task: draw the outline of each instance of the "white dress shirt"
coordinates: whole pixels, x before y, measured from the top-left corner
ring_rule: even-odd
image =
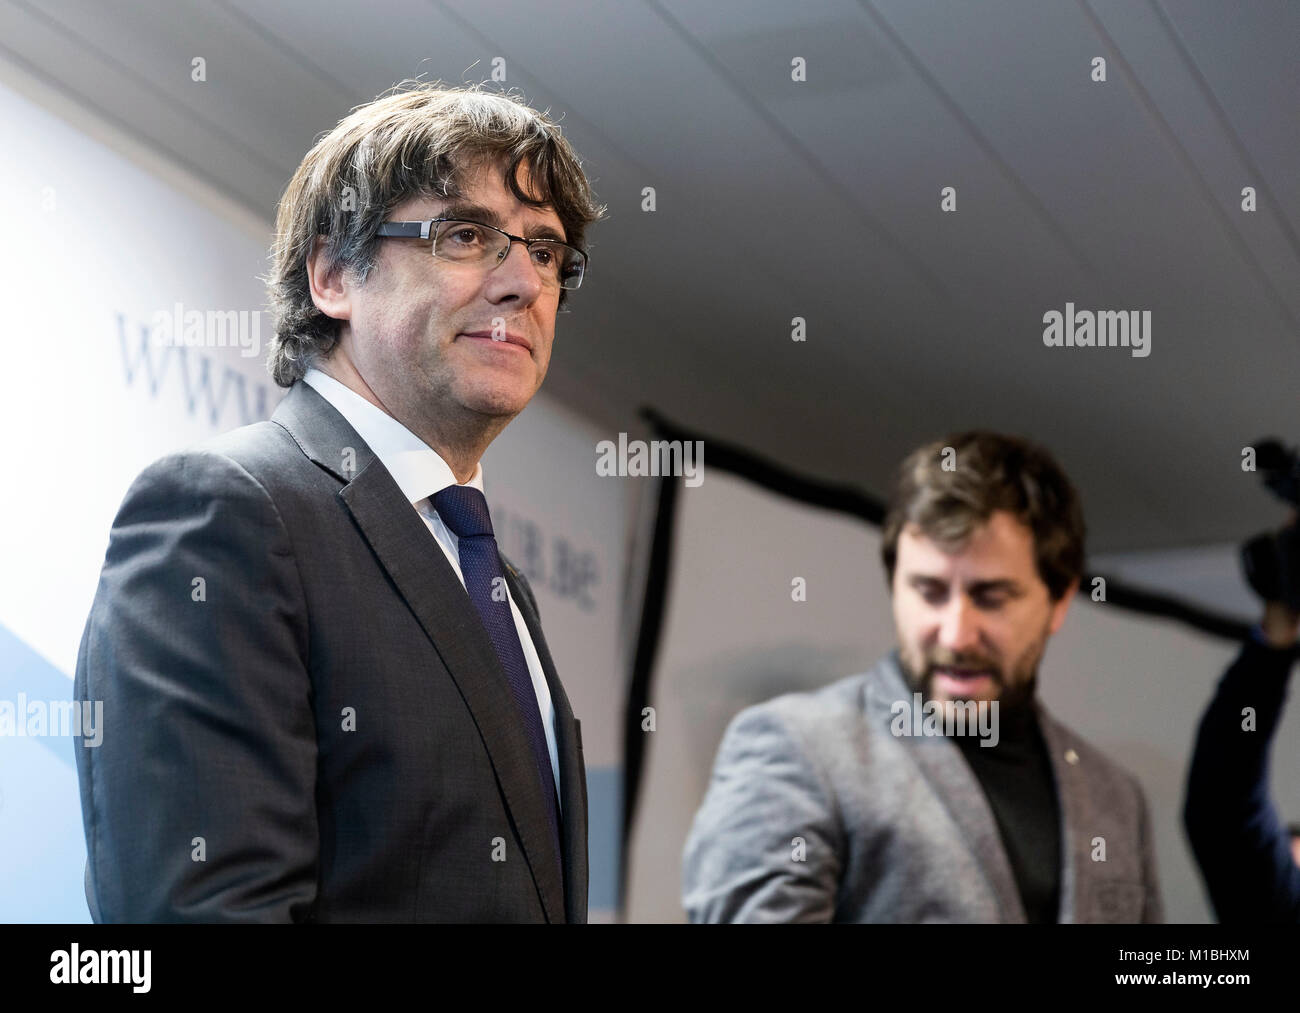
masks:
[[[464,586],[464,577],[460,567],[457,536],[446,526],[433,507],[432,496],[446,487],[458,484],[451,468],[436,452],[397,420],[343,384],[316,368],[309,367],[303,380],[339,411],[389,472],[404,495],[421,517]],[[560,792],[553,703],[538,654],[524,619],[507,588],[506,592],[539,707],[558,798]],[[483,492],[481,461],[467,485]]]

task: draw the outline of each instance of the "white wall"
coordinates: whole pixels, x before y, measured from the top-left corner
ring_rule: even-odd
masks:
[[[6,561],[0,588],[0,698],[13,703],[69,699],[81,631],[93,596],[112,518],[130,481],[148,462],[179,446],[257,417],[259,402],[269,411],[277,397],[257,357],[243,357],[238,349],[165,348],[151,345],[145,333],[156,311],[176,304],[201,310],[256,310],[261,306],[260,273],[267,236],[251,232],[247,219],[213,213],[211,205],[177,189],[30,99],[41,91],[6,66],[0,92],[0,120],[5,127],[0,189],[6,196],[8,241],[0,246],[0,276],[4,281],[6,395],[0,399],[0,426],[6,434],[9,483],[0,510],[0,557]],[[0,921],[87,921],[83,889],[84,842],[71,738],[0,737],[0,866],[25,872],[0,880]],[[51,93],[50,103],[77,117]]]

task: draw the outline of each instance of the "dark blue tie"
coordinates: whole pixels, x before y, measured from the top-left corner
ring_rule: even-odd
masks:
[[[443,522],[458,538],[459,560],[467,591],[481,618],[503,667],[534,756],[545,808],[554,837],[557,857],[561,852],[554,776],[537,698],[507,596],[503,570],[486,500],[482,492],[471,486],[452,485],[432,496],[434,506]]]

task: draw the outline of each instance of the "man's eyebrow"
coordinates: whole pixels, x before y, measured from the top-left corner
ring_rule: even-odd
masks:
[[[1019,582],[1011,578],[1000,578],[994,579],[973,581],[965,585],[968,593],[1004,592],[1014,596],[1022,595],[1025,591]],[[913,586],[920,586],[925,585],[946,587],[949,583],[947,579],[939,576],[920,573],[915,573],[908,576],[907,580]]]
[[[502,220],[498,214],[490,208],[472,203],[463,202],[452,204],[436,217],[477,222],[505,230]],[[525,238],[551,239],[561,242],[566,242],[564,233],[549,225],[543,224],[529,230]]]
[[[1023,593],[1023,589],[1018,581],[1010,578],[1004,578],[991,580],[973,581],[968,586],[968,591],[975,593],[982,592],[1004,592],[1017,596]]]
[[[567,242],[562,232],[549,225],[542,224],[530,230],[531,234],[526,238],[551,239],[563,243]]]
[[[501,228],[501,219],[493,210],[484,206],[466,202],[453,204],[442,211],[437,217],[447,219],[463,220],[485,224]]]

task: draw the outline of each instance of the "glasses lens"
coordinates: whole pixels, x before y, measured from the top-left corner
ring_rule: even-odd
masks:
[[[507,253],[511,240],[502,232],[478,223],[463,221],[440,222],[434,235],[433,255],[441,259],[470,264],[488,262],[495,266]],[[569,289],[577,289],[581,284],[585,272],[586,256],[575,248],[559,242],[540,240],[529,244],[529,255],[538,273],[546,283]]]
[[[562,288],[573,290],[579,288],[584,278],[587,259],[584,254],[572,247],[565,246],[565,252],[566,256],[561,266],[560,283]]]
[[[538,271],[546,281],[567,289],[575,289],[580,286],[585,269],[586,257],[575,248],[559,242],[543,241],[534,241],[530,247],[530,253]]]
[[[437,257],[453,261],[469,263],[484,261],[501,255],[509,245],[508,237],[497,231],[476,223],[457,221],[439,222],[432,253]]]

